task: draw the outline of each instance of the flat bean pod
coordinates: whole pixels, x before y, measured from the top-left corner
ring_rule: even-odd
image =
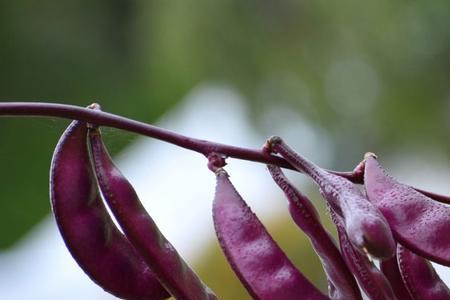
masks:
[[[330,209],[330,212],[332,219],[336,226],[340,242],[340,245],[343,257],[359,284],[370,300],[393,300],[397,299],[388,281],[381,271],[370,261],[366,255],[361,254],[361,252],[356,250],[351,242],[350,242],[346,232],[342,218]]]
[[[259,220],[237,192],[230,181],[226,172],[222,168],[215,171],[217,182],[215,196],[213,204],[213,220],[219,242],[232,268],[253,298],[259,300],[290,300],[299,299],[310,300],[329,299],[312,284],[294,266],[272,238]]]
[[[397,254],[395,256],[389,259],[380,262],[380,268],[382,272],[386,277],[390,283],[394,293],[398,299],[405,300],[415,300],[411,295],[404,282],[400,272],[398,263],[397,258]]]
[[[428,261],[422,257],[415,254],[399,244],[397,250],[398,263],[401,275],[406,286],[414,300],[446,300],[450,299],[450,290],[440,278],[429,261]]]
[[[282,171],[280,167],[273,165],[267,165],[268,169],[272,177],[276,183],[283,191],[288,199],[289,211],[294,221],[309,238],[323,265],[329,284],[329,298],[334,299],[350,300],[353,299],[362,299],[359,288],[352,274],[345,263],[333,239],[321,223],[319,215],[310,200],[291,184]]]
[[[441,203],[450,204],[450,196],[440,194],[421,189],[413,186],[410,187],[412,188],[426,196]],[[358,183],[364,183],[364,179],[365,159],[359,163],[354,169],[351,173],[354,178],[355,179],[351,182]],[[365,157],[369,156],[373,156],[376,157],[376,155],[372,153],[366,153]]]
[[[351,242],[362,252],[367,252],[376,258],[385,259],[392,257],[395,253],[395,241],[393,237],[387,221],[375,206],[366,199],[366,198],[354,184],[345,178],[332,174],[317,166],[299,155],[288,146],[284,142],[280,137],[272,137],[268,142],[268,148],[279,154],[296,168],[311,177],[317,184],[320,188],[322,194],[333,210],[334,210],[343,217],[346,231]]]
[[[409,186],[400,183],[388,175],[381,167],[375,158],[371,156],[367,156],[365,166],[364,184],[368,198],[372,203],[376,205],[386,218],[398,242],[418,254],[428,259],[450,267],[450,234],[445,234],[450,232],[450,206],[444,204],[433,200],[420,193]]]
[[[120,298],[150,300],[167,299],[169,295],[156,278],[154,274],[136,252],[134,248],[115,226],[106,209],[99,194],[89,157],[87,145],[87,128],[85,123],[74,121],[66,130],[56,146],[51,165],[50,178],[50,192],[52,208],[58,227],[66,245],[73,257],[83,270],[91,279],[105,290]]]
[[[213,292],[207,287],[203,283],[182,258],[160,231],[141,203],[133,187],[114,164],[105,147],[98,129],[94,128],[89,131],[91,151],[97,178],[103,196],[127,237],[145,261],[155,273],[160,281],[171,295],[177,299],[190,300],[198,300],[217,299]]]

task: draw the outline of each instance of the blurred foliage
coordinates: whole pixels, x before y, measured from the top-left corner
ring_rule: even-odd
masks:
[[[94,101],[100,102],[105,110],[150,123],[176,103],[196,84],[206,81],[226,82],[247,96],[255,125],[261,117],[261,112],[266,105],[281,104],[291,107],[312,123],[324,129],[334,141],[336,162],[328,168],[349,169],[368,149],[379,154],[400,148],[437,147],[449,157],[450,107],[450,2],[444,0],[426,1],[360,1],[350,0],[342,2],[318,1],[240,1],[234,0],[136,1],[114,0],[106,1],[24,0],[0,2],[0,101],[42,101],[68,103],[85,106]],[[48,213],[48,171],[53,148],[67,121],[15,118],[0,118],[0,159],[2,163],[0,198],[0,249],[10,246]],[[309,262],[317,259],[295,228],[276,223],[270,230],[309,278],[324,288],[322,271]],[[239,294],[227,295],[232,292],[231,285],[239,286],[215,243],[211,252],[205,254],[200,273],[224,299],[243,299],[247,296],[240,287]],[[135,137],[112,130],[107,134],[114,134],[112,151],[118,152]]]

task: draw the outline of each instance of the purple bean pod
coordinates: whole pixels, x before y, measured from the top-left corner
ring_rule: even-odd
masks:
[[[380,262],[380,268],[383,273],[390,283],[394,293],[398,299],[405,300],[415,300],[411,295],[404,282],[400,272],[398,263],[397,258],[397,254],[395,256],[389,259]]]
[[[450,235],[445,233],[450,232],[450,207],[442,203],[432,200],[409,186],[400,183],[388,175],[381,167],[376,159],[370,155],[366,156],[364,183],[366,191],[369,201],[376,205],[388,221],[390,226],[397,241],[404,246],[425,258],[450,267]]]
[[[134,248],[115,226],[106,209],[99,194],[89,157],[87,145],[87,128],[85,123],[74,120],[66,130],[58,142],[52,160],[50,174],[50,193],[52,209],[59,229],[66,245],[74,259],[88,276],[96,283],[106,291],[120,298],[149,300],[166,299],[169,295],[156,278],[154,274],[136,252]]]
[[[310,200],[291,184],[282,171],[280,167],[273,165],[268,165],[267,167],[272,177],[276,183],[284,192],[288,200],[289,211],[294,221],[309,238],[323,265],[329,284],[329,297],[334,300],[341,300],[362,299],[360,291],[355,279],[345,263],[338,248],[337,247],[334,240],[321,223],[319,215]]]
[[[346,231],[349,238],[353,245],[362,252],[367,252],[376,258],[385,259],[392,257],[395,253],[395,241],[393,237],[387,221],[376,207],[368,201],[355,184],[344,178],[330,173],[297,154],[297,153],[284,143],[282,139],[278,137],[272,137],[267,142],[266,147],[272,151],[278,153],[298,170],[311,177],[318,185],[322,194],[329,204],[331,208],[343,217]]]
[[[333,172],[338,175],[341,174],[341,175],[346,174],[351,174],[351,176],[347,176],[346,178],[351,180],[354,183],[359,183],[363,184],[364,182],[365,162],[365,158],[354,168],[355,169],[351,172]],[[450,196],[440,194],[428,191],[413,186],[409,186],[412,188],[426,196],[441,203],[450,204]],[[376,155],[372,153],[366,153],[365,157],[369,156],[375,156],[376,158]]]
[[[213,293],[198,277],[182,258],[160,231],[141,203],[133,187],[114,164],[102,141],[99,129],[93,127],[89,132],[90,144],[95,171],[102,195],[122,228],[126,236],[153,271],[169,293],[177,299],[190,300],[198,300],[217,299]]]
[[[213,219],[218,239],[226,257],[234,271],[254,300],[296,300],[300,299],[309,300],[324,300],[329,298],[324,295],[300,273],[272,238],[263,225],[237,192],[223,169],[219,168],[215,171],[217,183],[213,207]]]
[[[363,290],[370,300],[393,300],[397,299],[388,281],[381,271],[369,260],[367,256],[356,250],[352,243],[349,241],[342,218],[330,208],[330,212],[332,219],[336,226],[340,242],[341,251],[345,261]]]
[[[428,261],[422,257],[415,254],[399,244],[397,248],[397,255],[398,263],[401,275],[406,286],[412,296],[412,299],[417,300],[450,300],[450,290],[440,278],[429,261]]]

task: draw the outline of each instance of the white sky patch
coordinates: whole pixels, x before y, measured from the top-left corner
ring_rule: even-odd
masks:
[[[260,125],[265,132],[270,135],[277,135],[283,138],[285,142],[298,152],[318,165],[325,166],[330,165],[334,150],[334,146],[325,131],[311,124],[306,120],[294,109],[286,105],[271,105],[263,109],[260,118]]]

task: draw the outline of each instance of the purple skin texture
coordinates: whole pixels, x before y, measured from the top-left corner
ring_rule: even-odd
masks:
[[[329,299],[308,281],[295,267],[269,234],[263,225],[237,192],[229,180],[228,175],[224,170],[219,168],[215,171],[217,183],[213,206],[213,219],[218,239],[227,259],[240,280],[253,298],[257,300],[296,300],[300,299],[309,300]]]
[[[432,200],[409,186],[400,183],[388,175],[381,167],[376,159],[372,155],[367,155],[365,166],[365,189],[369,200],[378,207],[388,221],[396,239],[399,243],[425,258],[450,267],[450,234],[444,234],[450,232],[450,207],[442,203]]]
[[[397,254],[395,256],[389,259],[380,262],[380,268],[382,272],[386,277],[390,283],[394,293],[398,299],[405,300],[415,300],[411,295],[404,282],[401,275],[397,259]]]
[[[350,241],[345,230],[342,218],[338,215],[330,208],[330,212],[332,219],[336,226],[340,242],[341,251],[345,261],[357,280],[360,286],[363,290],[370,300],[393,300],[397,299],[388,281],[381,271],[375,267],[375,265],[370,261],[366,255],[361,254],[361,252],[356,250]]]
[[[435,193],[412,187],[419,192],[432,199],[446,204],[450,204],[450,197],[448,196]]]
[[[106,209],[99,194],[89,158],[87,143],[87,131],[86,124],[78,121],[73,121],[60,139],[54,153],[51,165],[50,178],[50,192],[52,209],[58,226],[64,241],[72,256],[87,275],[96,283],[106,291],[120,298],[144,300],[159,300],[169,298],[169,295],[156,278],[154,274],[136,252],[134,248],[115,226]]]
[[[153,220],[145,210],[132,186],[113,163],[103,143],[98,129],[89,129],[89,134],[92,157],[98,182],[103,196],[126,236],[157,276],[160,281],[170,294],[177,299],[190,300],[197,300],[218,299],[208,287],[207,288],[159,230]]]
[[[351,174],[351,176],[341,176],[350,180],[354,183],[356,183],[363,184],[364,182],[365,163],[365,159],[362,161],[356,166],[352,172],[348,172],[345,174]],[[411,188],[412,188],[428,197],[432,199],[446,204],[450,204],[450,196],[439,194],[421,189],[411,186]],[[366,153],[365,157],[369,156],[373,156],[376,157],[376,155],[372,153],[368,152],[370,153]],[[340,175],[338,173],[334,172],[334,174]]]
[[[328,172],[317,166],[299,155],[284,143],[282,139],[278,137],[272,137],[267,141],[266,146],[269,150],[278,153],[285,159],[300,171],[311,177],[318,185],[322,194],[333,210],[343,217],[346,231],[351,242],[356,248],[362,252],[366,252],[375,257],[381,259],[387,259],[391,257],[395,254],[395,241],[387,221],[375,206],[368,201],[355,184],[346,179]]]
[[[268,165],[267,167],[272,177],[276,183],[283,191],[288,199],[289,211],[294,221],[309,238],[323,265],[329,284],[329,297],[334,300],[341,300],[362,299],[359,288],[353,276],[347,267],[333,239],[328,232],[322,225],[318,214],[310,200],[292,185],[278,166]]]
[[[446,300],[450,299],[450,291],[443,281],[438,276],[430,262],[422,257],[415,254],[399,244],[397,250],[398,263],[401,275],[407,288],[413,297],[414,300]]]

